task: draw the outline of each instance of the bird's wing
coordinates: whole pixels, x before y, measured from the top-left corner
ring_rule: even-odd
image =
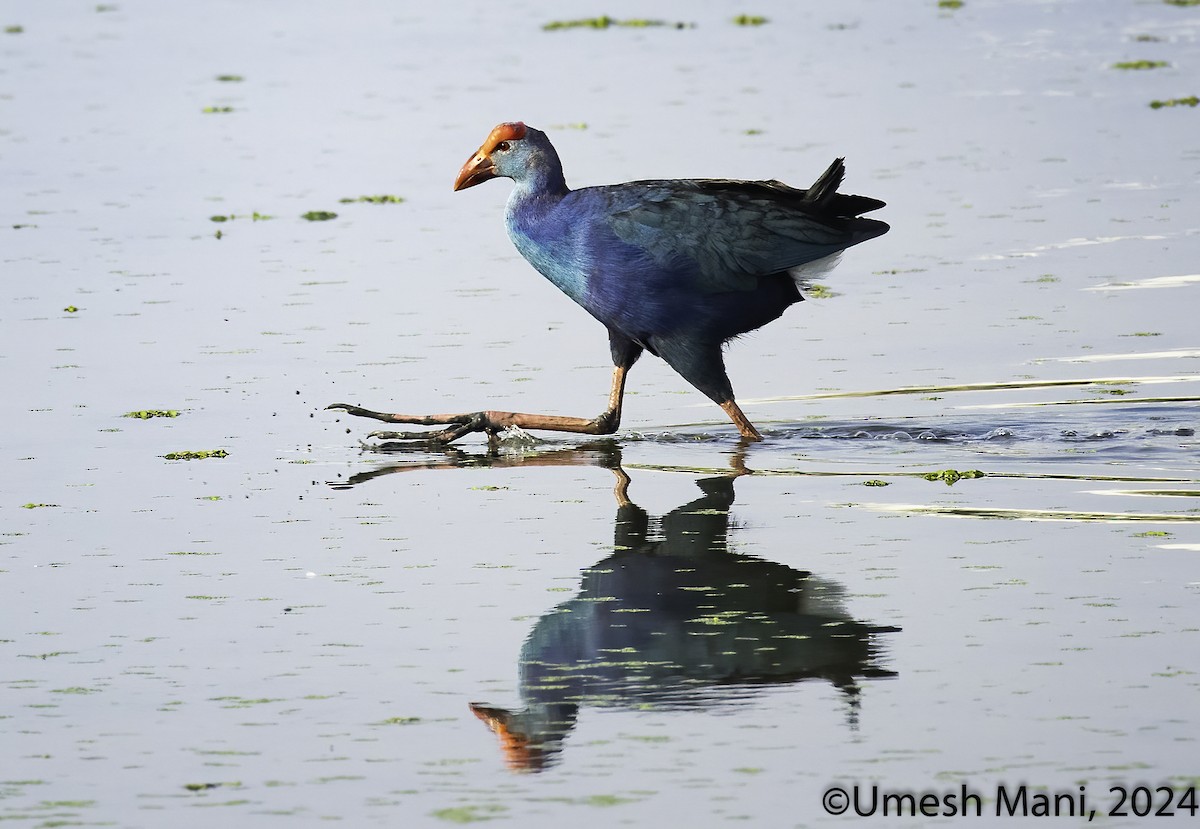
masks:
[[[687,266],[698,275],[699,288],[706,291],[753,290],[757,285],[758,277],[781,272],[820,259],[887,231],[886,223],[856,217],[858,213],[878,208],[884,203],[864,197],[836,193],[844,171],[839,158],[810,190],[799,190],[775,181],[750,182],[721,180],[648,181],[619,185],[608,221],[617,238],[641,249],[658,264],[669,267]]]

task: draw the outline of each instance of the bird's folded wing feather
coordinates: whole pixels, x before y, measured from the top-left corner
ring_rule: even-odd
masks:
[[[711,292],[755,289],[759,277],[781,272],[820,259],[884,232],[886,224],[853,217],[857,214],[883,205],[875,200],[825,191],[820,199],[807,198],[809,191],[793,189],[779,182],[745,182],[718,180],[631,182],[608,216],[608,224],[619,239],[644,251],[653,260],[664,267],[689,270],[696,275],[698,289]]]

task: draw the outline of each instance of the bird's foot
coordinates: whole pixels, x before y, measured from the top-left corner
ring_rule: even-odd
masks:
[[[380,430],[369,433],[368,437],[382,440],[401,441],[423,441],[436,444],[448,444],[472,432],[485,432],[492,436],[503,427],[491,422],[485,412],[458,414],[412,415],[374,411],[353,404],[337,403],[326,406],[327,410],[341,410],[352,416],[367,418],[389,423],[398,423],[427,426],[443,426],[447,428],[429,431],[400,431]]]
[[[372,438],[397,441],[424,441],[436,444],[447,444],[472,433],[480,432],[486,434],[490,443],[496,443],[501,432],[510,427],[568,432],[595,435],[612,434],[619,426],[619,411],[609,410],[592,419],[495,411],[484,411],[460,414],[411,415],[375,411],[351,404],[336,403],[325,407],[332,410],[341,410],[351,415],[392,423],[446,427],[439,430],[420,432],[375,431],[370,434]]]

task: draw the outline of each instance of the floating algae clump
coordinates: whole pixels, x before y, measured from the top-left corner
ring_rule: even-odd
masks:
[[[804,288],[804,296],[809,299],[828,299],[839,295],[837,292],[833,291],[823,284],[813,283]]]
[[[985,477],[985,473],[978,470],[968,470],[960,471],[952,469],[947,469],[924,474],[923,478],[930,481],[943,481],[948,485],[952,485],[960,480],[967,479],[972,479]]]
[[[223,449],[216,450],[184,451],[170,452],[163,456],[166,460],[186,460],[216,458],[223,458],[227,457],[229,453]]]
[[[1200,98],[1193,94],[1192,96],[1162,100],[1152,100],[1149,105],[1151,108],[1158,109],[1166,107],[1185,106],[1195,107],[1200,105]]]
[[[239,216],[234,214],[222,215],[217,215],[210,216],[210,221],[220,223],[234,220],[247,217],[245,215]],[[256,222],[269,220],[274,218],[274,216],[253,211],[249,218]]]
[[[1111,68],[1122,70],[1143,70],[1167,67],[1171,65],[1167,61],[1155,60],[1138,60],[1134,61],[1125,61],[1114,63]]]
[[[671,23],[663,20],[651,19],[633,19],[619,20],[606,15],[602,15],[597,17],[562,21],[552,21],[543,25],[543,30],[550,31],[575,28],[607,29],[614,26],[632,28],[661,27],[689,28],[690,24],[681,22]]]
[[[366,195],[355,197],[346,197],[339,200],[340,203],[353,203],[360,202],[376,204],[396,204],[404,202],[403,198],[398,196],[397,195]]]

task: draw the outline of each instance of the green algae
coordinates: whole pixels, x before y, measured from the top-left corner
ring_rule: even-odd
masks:
[[[233,106],[221,106],[212,105],[203,108],[202,113],[207,114],[215,114],[230,113],[234,111]]]
[[[217,449],[215,450],[208,450],[190,451],[192,450],[170,452],[161,457],[170,460],[186,460],[216,458],[226,458],[229,454],[225,449]]]
[[[217,223],[221,223],[247,217],[243,215],[241,216],[234,214],[225,215],[217,214],[209,217],[212,222]],[[253,222],[270,220],[276,217],[253,210],[249,217]]]
[[[884,487],[890,485],[889,482],[878,479],[873,479],[862,482],[864,486],[873,487]]]
[[[145,410],[131,411],[122,415],[122,417],[140,419],[144,420],[148,419],[161,417],[166,418],[174,418],[179,416],[180,412],[177,410],[168,410],[149,409]]]
[[[405,202],[404,198],[394,195],[385,194],[381,195],[364,195],[356,197],[347,197],[339,199],[339,203],[359,203],[384,204],[396,204]]]
[[[203,791],[218,788],[226,784],[218,782],[209,782],[205,783],[188,783],[183,785],[183,788],[188,791],[195,792]]]
[[[1200,97],[1194,95],[1186,97],[1176,98],[1161,100],[1152,100],[1149,105],[1152,109],[1157,109],[1169,107],[1184,106],[1197,107],[1200,103]]]
[[[1169,62],[1158,60],[1143,60],[1123,61],[1114,63],[1111,68],[1121,70],[1144,70],[1167,67],[1170,66]]]
[[[494,804],[486,805],[472,805],[444,808],[433,811],[431,815],[437,819],[453,823],[463,824],[490,820],[507,811],[506,807]]]
[[[922,476],[925,480],[932,481],[944,481],[948,486],[956,483],[960,480],[969,479],[973,479],[985,477],[985,473],[978,470],[966,470],[962,471],[951,469],[947,469],[924,474]]]
[[[598,807],[608,807],[630,803],[638,802],[636,799],[606,794],[598,794],[585,797],[578,801],[576,801],[584,805]]]
[[[672,23],[664,20],[639,18],[620,20],[605,15],[595,17],[569,20],[552,21],[543,25],[543,30],[550,31],[580,28],[605,29],[612,27],[638,28],[661,27],[670,27],[678,29],[691,28],[694,24],[679,22]]]
[[[329,211],[310,211],[303,214],[300,217],[308,221],[327,221],[337,218],[337,214]]]
[[[229,704],[222,705],[223,708],[244,708],[256,705],[262,705],[288,701],[283,698],[245,698],[235,695],[228,695],[210,698],[210,701]],[[190,596],[186,598],[201,599],[226,598],[224,597],[194,596]]]
[[[765,16],[757,15],[741,14],[734,17],[732,22],[737,25],[742,26],[761,26],[770,21]]]
[[[839,295],[837,292],[833,291],[823,284],[814,283],[804,287],[804,297],[810,299],[828,299]]]
[[[51,508],[60,506],[56,504],[38,503],[31,502],[21,505],[21,508],[26,509]]]
[[[243,76],[235,74],[222,74],[216,76],[216,80],[220,82],[241,82],[245,79]]]
[[[965,4],[964,0],[938,0],[938,8],[945,9],[961,9]]]

